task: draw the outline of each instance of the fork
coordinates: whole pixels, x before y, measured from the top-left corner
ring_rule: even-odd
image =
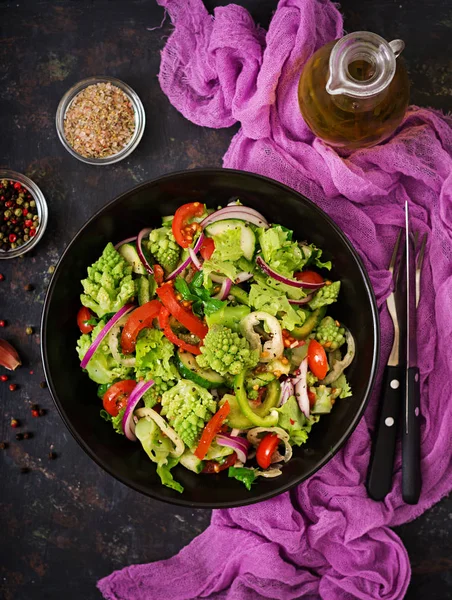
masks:
[[[392,484],[394,457],[402,397],[403,371],[401,364],[401,333],[400,324],[404,322],[401,312],[400,303],[396,303],[396,297],[400,291],[405,250],[403,249],[396,269],[397,258],[403,230],[400,230],[396,240],[388,269],[392,276],[392,290],[386,301],[388,309],[394,328],[394,335],[392,349],[384,373],[382,392],[380,402],[380,411],[377,430],[375,434],[368,474],[367,489],[369,496],[375,500],[382,500],[390,491]]]

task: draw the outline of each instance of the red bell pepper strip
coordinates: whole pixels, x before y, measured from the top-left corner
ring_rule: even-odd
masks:
[[[213,440],[217,434],[230,411],[230,406],[228,401],[226,401],[210,420],[205,427],[202,434],[198,445],[194,453],[200,460],[203,460]]]
[[[164,306],[162,306],[159,316],[159,323],[160,327],[163,331],[165,336],[171,342],[182,349],[195,355],[201,354],[199,346],[193,345],[186,342],[178,338],[171,328],[169,321],[171,315],[168,309]]]
[[[175,291],[171,282],[167,282],[158,288],[156,292],[162,303],[169,311],[173,317],[187,329],[199,338],[202,339],[206,336],[208,329],[207,325],[203,322],[189,310],[180,305],[176,297]]]
[[[152,327],[153,321],[158,315],[162,306],[158,300],[153,300],[146,303],[133,311],[126,322],[121,335],[121,346],[123,354],[129,354],[135,351],[136,340],[139,333],[143,328]]]

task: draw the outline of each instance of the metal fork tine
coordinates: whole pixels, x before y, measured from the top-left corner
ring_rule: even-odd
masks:
[[[399,287],[403,271],[405,259],[406,249],[405,245],[404,243],[402,249],[396,272],[394,276],[394,292],[397,292]]]
[[[399,247],[402,234],[402,229],[400,229],[395,243],[388,270],[393,274],[398,252]]]
[[[425,250],[427,239],[427,233],[425,233],[422,241],[420,250],[417,258],[416,267],[415,283],[416,293],[416,308],[418,307],[420,299],[420,284],[421,272],[424,258]]]
[[[420,270],[422,269],[423,262],[424,258],[425,250],[427,239],[427,233],[425,233],[423,237],[420,250],[418,256],[416,268]]]

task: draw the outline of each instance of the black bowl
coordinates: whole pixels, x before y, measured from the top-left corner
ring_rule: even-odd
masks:
[[[244,172],[221,169],[211,169],[174,173],[140,185],[123,194],[103,208],[86,223],[67,248],[59,262],[51,282],[44,305],[41,336],[44,368],[51,393],[65,424],[82,447],[103,469],[130,487],[156,499],[184,506],[214,508],[234,507],[264,500],[289,489],[303,481],[328,462],[348,438],[363,415],[374,380],[379,350],[379,333],[376,303],[368,277],[361,261],[346,237],[328,216],[306,198],[276,181]],[[294,456],[284,468],[282,476],[272,479],[259,479],[250,491],[226,474],[198,476],[181,467],[176,467],[173,474],[186,490],[181,494],[162,486],[152,463],[138,444],[118,435],[99,415],[100,403],[96,395],[97,387],[80,368],[75,348],[79,333],[76,323],[76,315],[80,305],[81,281],[86,275],[86,268],[98,258],[108,241],[115,242],[136,234],[142,227],[159,225],[161,216],[173,213],[178,206],[188,201],[201,201],[212,207],[226,204],[234,197],[239,197],[243,203],[262,212],[269,221],[279,223],[295,230],[297,240],[306,239],[321,247],[334,264],[331,277],[342,281],[340,300],[331,310],[333,316],[347,324],[356,339],[356,357],[347,374],[353,390],[353,397],[337,402],[331,414],[324,416],[312,430],[307,444],[294,450]]]

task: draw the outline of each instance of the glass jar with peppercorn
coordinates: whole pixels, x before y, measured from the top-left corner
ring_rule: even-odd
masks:
[[[26,176],[10,170],[0,169],[0,259],[8,259],[17,257],[32,249],[41,238],[47,225],[48,211],[45,198],[38,186]]]

